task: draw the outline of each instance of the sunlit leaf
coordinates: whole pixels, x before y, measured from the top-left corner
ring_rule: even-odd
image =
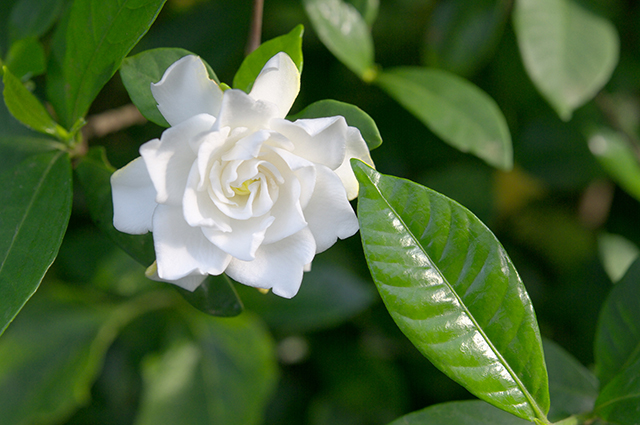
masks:
[[[43,74],[46,68],[44,47],[36,38],[26,38],[17,41],[12,44],[5,58],[5,64],[18,79],[29,78]]]
[[[320,39],[324,44],[341,62],[353,72],[366,81],[372,80],[375,75],[373,41],[369,27],[360,14],[352,5],[341,0],[303,0],[305,9],[314,28]]]
[[[194,340],[185,339],[179,340],[162,353],[147,359],[143,368],[144,387],[139,414],[135,425],[159,424],[168,425],[184,425],[234,424],[251,425],[261,423],[262,412],[274,388],[276,373],[276,366],[273,342],[261,323],[252,316],[245,314],[234,319],[211,319],[200,315],[191,317],[190,324]]]
[[[256,78],[268,60],[280,52],[284,52],[288,54],[295,64],[299,72],[302,72],[303,65],[302,44],[302,37],[304,30],[303,25],[298,25],[286,35],[280,36],[265,42],[245,58],[234,77],[232,86],[248,93],[251,89]]]
[[[549,407],[547,376],[538,326],[530,300],[517,272],[498,240],[473,214],[455,202],[427,188],[406,180],[382,175],[358,160],[351,161],[360,184],[358,216],[365,255],[372,275],[387,309],[405,335],[438,368],[483,400],[525,419],[544,419]]]
[[[558,345],[546,339],[544,345],[545,356],[549,377],[549,385],[551,405],[549,413],[549,420],[554,421],[563,419],[569,416],[587,413],[592,411],[597,397],[599,384],[597,378],[585,367],[572,356]]]
[[[604,268],[613,283],[620,280],[634,261],[640,256],[640,249],[632,242],[620,235],[602,232],[598,237],[598,250]]]
[[[442,70],[414,67],[404,67],[381,72],[375,82],[446,142],[464,152],[470,152],[484,160],[489,164],[502,169],[510,169],[514,163],[510,133],[504,117],[494,100],[476,86],[462,78]]]
[[[55,36],[52,62],[47,87],[49,98],[57,112],[62,124],[68,128],[74,124],[78,118],[83,117],[99,92],[117,70],[125,57],[147,31],[157,16],[166,0],[111,0],[106,2],[102,0],[77,0],[72,3],[70,14],[63,25],[59,25],[58,31],[63,31]]]
[[[574,110],[590,100],[604,85],[609,79],[618,61],[619,42],[617,32],[610,22],[586,9],[573,0],[516,0],[513,14],[514,24],[521,56],[527,73],[539,91],[563,120],[569,120]]]
[[[14,168],[4,171],[0,176],[0,266],[0,335],[2,333],[37,289],[44,275],[57,255],[71,212],[72,189],[71,166],[68,154],[60,151],[52,151],[29,157]]]
[[[123,61],[120,72],[123,82],[132,101],[140,111],[145,118],[163,127],[169,127],[169,125],[158,109],[157,103],[152,94],[150,87],[151,83],[156,83],[160,81],[166,70],[171,64],[185,56],[194,54],[184,49],[176,48],[159,48],[145,51],[136,55],[127,58]],[[219,83],[218,79],[213,70],[205,62],[210,78]]]
[[[318,101],[311,104],[301,111],[293,116],[289,117],[290,120],[316,118],[340,115],[344,117],[348,125],[358,128],[367,144],[370,151],[382,145],[382,139],[376,124],[374,120],[365,112],[356,106],[346,103],[328,99]]]
[[[419,411],[408,414],[392,422],[388,425],[496,425],[526,425],[531,423],[516,417],[481,401],[459,401],[435,405]]]

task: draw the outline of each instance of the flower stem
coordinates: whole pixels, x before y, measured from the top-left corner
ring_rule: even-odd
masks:
[[[246,55],[248,55],[260,46],[261,42],[261,38],[262,24],[263,14],[264,0],[254,0],[253,11],[248,42],[246,48]]]

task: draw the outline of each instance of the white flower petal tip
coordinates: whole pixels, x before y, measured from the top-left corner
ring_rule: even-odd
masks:
[[[118,170],[111,176],[112,194],[114,209],[113,225],[119,231],[131,234],[143,234],[152,230],[152,217],[157,205],[155,201],[156,192],[142,158],[137,158],[124,167]]]
[[[300,90],[300,74],[295,64],[288,54],[281,52],[271,58],[265,65],[256,79],[252,88],[249,94],[253,99],[258,100],[267,101],[276,104],[278,108],[278,117],[283,118],[286,116],[294,102]]]
[[[354,127],[348,127],[346,142],[346,154],[343,163],[335,171],[342,181],[347,192],[347,196],[349,200],[353,200],[358,196],[359,188],[359,184],[351,167],[350,160],[354,158],[358,159],[375,168],[374,163],[372,159],[367,145],[358,129]]]
[[[198,274],[194,274],[186,276],[180,279],[174,280],[169,280],[161,279],[158,274],[157,264],[154,260],[154,263],[145,270],[145,275],[148,279],[156,281],[170,283],[180,287],[191,292],[198,288],[207,277],[207,275]]]
[[[222,91],[216,82],[210,79],[205,65],[199,57],[190,55],[182,58],[174,63],[167,69],[159,82],[151,85],[152,95],[158,104],[158,108],[169,124],[173,126],[178,124],[193,116],[204,113],[215,116],[219,113],[223,95]]]

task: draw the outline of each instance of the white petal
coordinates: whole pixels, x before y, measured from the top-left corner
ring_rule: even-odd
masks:
[[[114,212],[113,225],[119,231],[131,234],[144,234],[152,229],[152,217],[157,204],[155,200],[156,192],[142,157],[138,157],[122,168],[118,170],[111,176],[112,194]]]
[[[191,170],[184,194],[183,203],[183,210],[184,218],[189,225],[193,227],[205,226],[224,231],[231,231],[230,223],[230,219],[218,209],[212,201],[207,190],[198,190],[198,186],[200,179],[198,167],[194,164]]]
[[[317,175],[315,188],[312,197],[304,211],[304,215],[310,229],[316,241],[317,253],[324,251],[333,245],[338,238],[343,239],[351,236],[356,233],[359,227],[357,218],[347,198],[345,189],[339,177],[327,167],[316,166]]]
[[[261,246],[256,253],[256,258],[249,262],[233,259],[225,272],[233,279],[248,286],[267,289],[272,288],[275,294],[286,298],[291,298],[297,293],[301,283],[304,269],[313,259],[316,249],[314,240],[310,231],[306,228],[287,238],[275,243]]]
[[[157,269],[157,262],[154,262],[145,272],[145,276],[149,279],[156,281],[170,283],[181,287],[192,292],[206,279],[208,275],[196,273],[191,274],[179,279],[173,280],[168,280],[162,279],[158,276]]]
[[[296,66],[290,57],[285,52],[279,52],[266,63],[253,85],[250,95],[253,99],[271,102],[277,105],[279,112],[277,116],[282,119],[287,115],[299,92],[300,86],[300,74]]]
[[[279,119],[271,121],[271,128],[291,140],[294,145],[293,153],[312,162],[322,164],[333,170],[342,164],[346,152],[347,126],[345,119],[341,116],[310,119],[301,119],[294,122]]]
[[[250,261],[254,259],[257,250],[263,241],[266,230],[273,222],[274,218],[269,215],[264,217],[254,218],[247,220],[231,220],[232,232],[223,232],[216,229],[204,227],[202,229],[203,234],[214,244],[222,250],[234,257],[246,261]]]
[[[206,67],[200,58],[193,55],[189,55],[182,58],[174,63],[167,69],[159,82],[151,85],[151,91],[158,104],[158,108],[169,124],[174,126],[198,114],[206,113],[215,117],[219,112],[223,94],[217,83],[209,78]]]
[[[354,174],[350,164],[350,159],[353,158],[359,159],[373,167],[374,165],[367,145],[358,129],[354,127],[348,127],[346,153],[344,161],[338,168],[333,171],[340,177],[347,191],[348,200],[352,200],[358,196],[359,184]]]
[[[181,208],[164,205],[159,205],[154,214],[153,221],[153,234],[159,278],[164,280],[173,281],[192,274],[203,274],[220,275],[226,268],[232,258],[207,240],[200,228],[190,226],[185,222]]]
[[[215,122],[215,118],[204,113],[166,130],[162,134],[161,139],[155,139],[143,144],[140,148],[141,155],[144,159],[146,166],[157,193],[156,202],[161,203],[166,203],[178,206],[182,201],[185,187],[192,164],[196,159],[196,155],[190,147],[190,142],[195,138],[202,138]]]
[[[254,130],[269,129],[269,120],[278,117],[278,108],[275,104],[254,99],[242,91],[234,89],[228,89],[224,93],[222,104],[218,118],[217,128],[231,127],[229,128],[244,127]]]

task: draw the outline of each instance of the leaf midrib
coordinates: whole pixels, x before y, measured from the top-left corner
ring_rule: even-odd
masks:
[[[477,322],[475,318],[468,309],[463,301],[436,264],[434,264],[430,257],[426,252],[423,246],[409,229],[403,219],[391,205],[383,195],[378,187],[366,173],[368,179],[375,188],[377,193],[394,215],[400,222],[412,239],[420,249],[420,250],[428,259],[437,272],[442,278],[474,325],[491,349],[508,372],[518,387],[524,395],[536,416],[545,423],[547,422],[546,414],[544,414],[520,379],[515,373],[499,351],[495,347],[482,328]]]

